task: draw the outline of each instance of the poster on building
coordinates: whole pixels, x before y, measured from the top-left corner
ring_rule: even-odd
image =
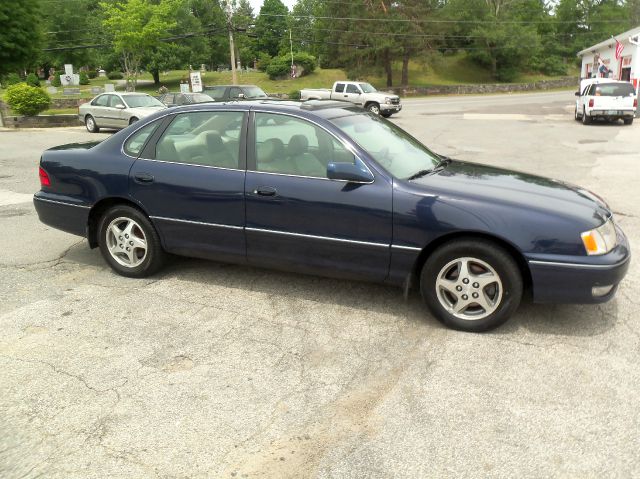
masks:
[[[201,78],[201,73],[200,71],[190,72],[191,88],[192,92],[198,92],[198,93],[203,91],[203,88]]]

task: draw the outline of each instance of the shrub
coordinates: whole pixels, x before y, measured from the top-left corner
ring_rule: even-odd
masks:
[[[79,84],[82,85],[87,85],[90,83],[89,78],[89,77],[86,72],[82,71],[79,74]]]
[[[107,78],[113,80],[119,80],[124,78],[123,74],[120,72],[116,71],[112,71],[107,74]]]
[[[29,73],[26,78],[26,83],[31,86],[35,87],[39,87],[40,85],[40,81],[37,75],[33,73]]]
[[[98,72],[94,70],[89,70],[87,73],[87,75],[89,79],[93,79],[97,78]]]
[[[289,91],[288,98],[291,100],[300,100],[301,97],[300,90],[294,90],[290,92]]]
[[[19,83],[8,88],[5,96],[5,100],[16,113],[28,116],[33,116],[49,108],[51,100],[48,94],[38,87],[29,86],[25,83]]]
[[[271,80],[285,77],[290,74],[290,61],[283,57],[277,57],[272,59],[269,65],[266,70],[266,72]]]
[[[311,73],[315,70],[317,66],[317,62],[315,57],[305,52],[298,52],[294,53],[293,60],[295,65],[302,68],[302,69],[298,76],[303,76],[307,75]]]
[[[56,71],[53,73],[53,77],[51,81],[51,85],[55,87],[59,87],[61,86],[60,75],[64,75],[66,73],[63,71]]]
[[[22,81],[19,75],[15,73],[8,73],[2,80],[2,85],[6,88],[12,85],[18,84]]]
[[[266,72],[267,69],[272,60],[272,58],[268,53],[264,52],[263,52],[259,54],[257,68],[261,71]]]

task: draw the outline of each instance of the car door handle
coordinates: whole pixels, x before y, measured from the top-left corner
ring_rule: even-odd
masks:
[[[277,192],[276,188],[267,186],[262,186],[255,189],[254,188],[253,194],[263,196],[276,196]]]
[[[143,184],[149,184],[153,182],[155,178],[151,175],[146,173],[138,173],[134,175],[134,180],[136,183]]]

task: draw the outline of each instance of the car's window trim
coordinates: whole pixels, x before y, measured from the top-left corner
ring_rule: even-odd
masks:
[[[247,144],[247,170],[255,173],[304,178],[325,180],[337,182],[342,182],[358,184],[373,184],[376,180],[376,176],[366,162],[362,159],[353,146],[335,134],[319,123],[311,119],[287,112],[274,111],[252,108],[249,123],[249,132]],[[345,180],[332,179],[324,177],[312,177],[308,176],[283,173],[257,171],[256,150],[257,145],[256,137],[255,113],[277,114],[291,117],[308,122],[316,126],[328,134],[342,145],[348,151],[353,154],[356,161],[360,161],[371,175],[374,179],[369,182],[361,182]]]

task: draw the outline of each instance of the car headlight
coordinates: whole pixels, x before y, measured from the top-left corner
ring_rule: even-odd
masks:
[[[391,98],[389,97],[385,97],[385,103],[387,104],[391,104]]]
[[[589,231],[581,233],[581,237],[585,248],[588,255],[601,255],[609,252],[617,245],[617,236],[614,224],[611,218],[599,227]]]

